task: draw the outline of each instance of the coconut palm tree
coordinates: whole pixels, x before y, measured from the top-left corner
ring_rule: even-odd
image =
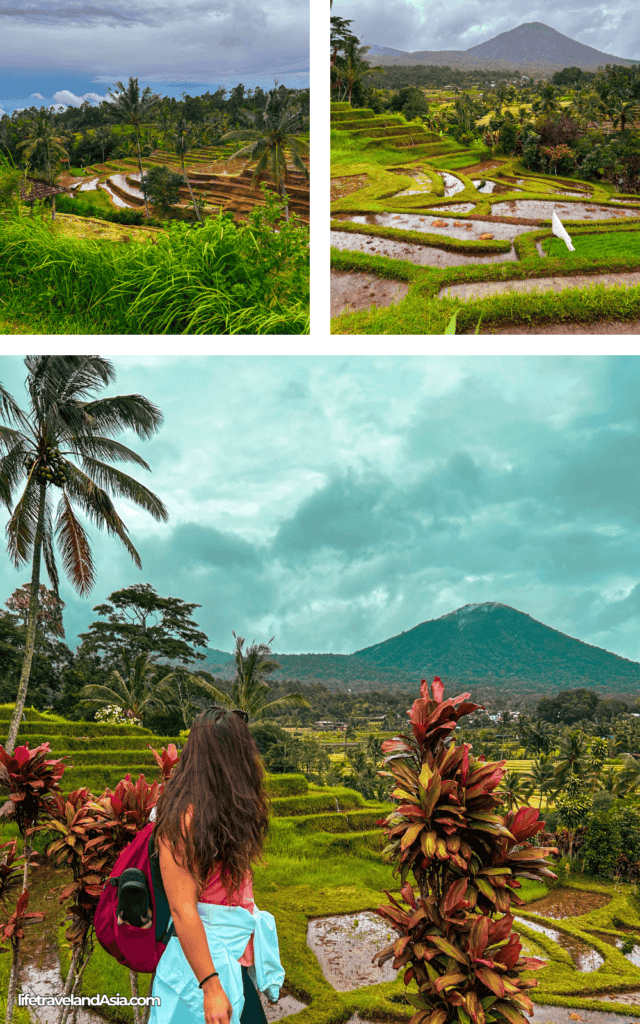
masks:
[[[587,753],[584,733],[578,729],[572,730],[560,740],[560,760],[556,763],[555,772],[556,778],[564,782],[569,775],[576,775],[582,778],[585,774]]]
[[[180,157],[183,176],[187,185],[193,206],[196,219],[200,224],[202,221],[185,168],[185,157],[187,153],[193,146],[195,130],[193,125],[190,124],[182,117],[179,122],[174,127],[170,134],[176,154]]]
[[[637,113],[639,104],[637,99],[632,99],[618,94],[613,100],[612,111],[612,124],[615,129],[620,122],[621,133],[623,133],[628,120],[632,120]]]
[[[113,439],[113,435],[131,428],[140,438],[150,438],[159,428],[163,419],[161,411],[142,395],[125,395],[96,398],[93,394],[116,379],[112,362],[100,356],[30,355],[25,358],[30,409],[27,415],[4,388],[0,394],[0,413],[14,426],[0,425],[0,497],[11,513],[6,529],[9,555],[17,568],[32,562],[31,589],[24,660],[15,705],[5,749],[12,754],[27,692],[34,650],[42,557],[53,589],[57,597],[59,580],[54,553],[54,539],[61,553],[65,574],[80,595],[88,594],[96,582],[89,538],[74,511],[74,504],[99,527],[120,540],[140,569],[141,560],[108,493],[122,497],[148,511],[157,520],[166,522],[169,513],[158,497],[136,480],[107,463],[130,462],[149,470],[149,466],[136,452]],[[24,488],[14,505],[14,495],[24,480]],[[59,489],[59,500],[55,509],[54,487]]]
[[[543,794],[546,794],[548,806],[549,795],[554,786],[555,776],[554,765],[552,755],[548,753],[541,752],[536,760],[533,761],[529,776],[535,789],[539,790],[539,811],[541,810]]]
[[[500,791],[506,799],[509,810],[511,810],[523,799],[523,781],[519,772],[513,771],[507,771],[500,786]]]
[[[289,108],[277,88],[270,90],[264,112],[249,111],[245,115],[255,127],[228,132],[219,141],[224,142],[230,139],[249,140],[249,144],[232,155],[226,162],[241,158],[248,158],[249,163],[257,161],[251,184],[253,188],[263,172],[268,171],[274,181],[278,193],[285,201],[285,219],[289,220],[288,199],[285,186],[287,178],[287,153],[295,168],[308,179],[309,173],[300,156],[300,150],[308,151],[308,143],[299,136],[305,124],[301,112],[296,108]]]
[[[43,166],[45,178],[48,183],[53,184],[58,166],[62,160],[68,160],[68,154],[63,144],[61,137],[57,134],[49,113],[42,109],[36,118],[29,123],[26,137],[16,146],[17,150],[23,150],[22,154],[25,159]]]
[[[171,691],[168,685],[168,677],[164,677],[158,686],[152,686],[158,670],[146,652],[131,662],[124,647],[121,652],[122,663],[124,671],[113,670],[109,677],[108,685],[88,684],[79,692],[81,706],[94,706],[96,710],[109,705],[116,705],[129,719],[140,725],[145,712],[167,713],[167,704],[171,705]]]
[[[267,645],[253,643],[243,652],[244,638],[238,636],[232,631],[236,644],[234,656],[236,672],[229,695],[210,682],[211,676],[202,670],[188,677],[195,687],[203,694],[211,697],[220,704],[228,708],[246,711],[254,721],[261,719],[268,710],[278,707],[312,707],[304,697],[297,693],[288,694],[267,703],[265,701],[270,688],[263,680],[264,676],[269,675],[279,664],[271,659],[270,640]]]
[[[117,123],[131,125],[134,131],[137,149],[139,172],[142,178],[142,170],[140,140],[142,126],[150,121],[152,110],[161,99],[159,95],[152,92],[150,87],[145,87],[141,94],[137,78],[130,77],[126,87],[119,80],[108,94],[112,101],[111,116]],[[146,216],[150,217],[146,197],[144,201]]]

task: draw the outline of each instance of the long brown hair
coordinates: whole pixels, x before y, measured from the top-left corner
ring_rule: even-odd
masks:
[[[228,897],[240,887],[253,861],[261,861],[264,841],[268,833],[270,802],[264,786],[265,774],[258,747],[245,722],[240,716],[221,708],[214,708],[196,717],[180,757],[158,801],[153,833],[156,840],[159,836],[169,842],[175,861],[178,846],[188,869],[197,880],[201,891],[216,862],[221,862],[221,880]],[[184,827],[184,816],[190,804],[194,808],[190,828]]]

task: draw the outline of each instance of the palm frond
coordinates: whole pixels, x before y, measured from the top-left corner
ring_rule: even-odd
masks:
[[[73,464],[65,461],[65,471],[66,477],[65,490],[74,501],[78,503],[87,516],[99,529],[106,528],[110,535],[118,537],[126,548],[138,568],[142,567],[139,555],[128,536],[128,529],[117,513],[109,495]]]
[[[55,367],[60,369],[60,388],[59,399],[61,405],[87,398],[97,389],[116,381],[116,372],[112,362],[104,357],[96,356],[68,356],[62,358],[65,362],[58,362]]]
[[[25,414],[11,394],[0,384],[0,410],[6,419],[14,424],[23,428],[28,427],[28,420]]]
[[[0,458],[0,476],[1,498],[11,511],[13,493],[21,481],[27,474],[25,462],[29,449],[21,434],[18,434],[18,439],[5,455]]]
[[[29,561],[32,553],[36,534],[40,493],[40,485],[30,476],[21,497],[17,503],[6,527],[7,543],[9,554],[18,569]]]
[[[138,465],[145,469],[151,471],[148,463],[134,451],[121,443],[113,439],[94,435],[87,435],[71,436],[66,442],[72,455],[79,457],[89,456],[101,458],[107,458],[113,461],[128,462]]]
[[[53,592],[59,598],[59,579],[53,546],[53,517],[52,502],[50,494],[50,489],[48,487],[45,498],[45,515],[42,548],[43,557]]]
[[[27,443],[27,439],[21,431],[2,425],[0,425],[0,447],[8,451],[13,448],[16,444],[22,442]]]
[[[150,439],[163,423],[164,418],[160,409],[142,395],[124,395],[103,398],[83,405],[84,411],[90,419],[92,434],[97,430],[119,433],[128,428],[132,429],[141,438]]]
[[[89,476],[103,489],[108,488],[114,494],[128,498],[149,512],[156,520],[166,522],[168,518],[168,511],[165,506],[156,495],[139,482],[114,467],[93,458],[86,456],[82,460],[83,471]]]
[[[56,516],[55,529],[56,538],[62,554],[64,570],[72,584],[81,595],[88,594],[95,584],[95,575],[90,546],[86,533],[75,515],[67,495],[63,493]]]

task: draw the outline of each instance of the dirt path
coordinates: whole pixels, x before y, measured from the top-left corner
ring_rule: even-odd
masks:
[[[469,283],[449,286],[440,290],[437,298],[450,297],[466,299],[480,299],[491,295],[514,292],[552,291],[559,292],[567,289],[601,284],[608,286],[632,286],[640,284],[640,271],[623,273],[610,273],[591,275],[579,275],[544,277],[520,280]]]

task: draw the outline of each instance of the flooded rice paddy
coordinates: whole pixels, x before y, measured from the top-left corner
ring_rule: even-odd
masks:
[[[602,908],[610,902],[611,897],[606,894],[561,887],[550,892],[544,897],[527,904],[527,910],[543,916],[558,919],[581,916],[593,910]]]
[[[367,309],[374,303],[378,306],[387,306],[405,297],[409,288],[406,282],[379,277],[375,275],[353,271],[340,272],[331,270],[331,300],[330,313],[331,317],[337,316],[344,312],[350,312]]]
[[[441,267],[467,265],[474,263],[494,263],[508,261],[515,261],[517,257],[514,248],[509,252],[490,255],[482,255],[472,254],[466,255],[416,243],[407,242],[331,230],[331,245],[341,250],[368,252],[394,259],[405,260],[419,266]]]
[[[529,224],[511,224],[480,220],[472,220],[456,221],[455,217],[445,216],[445,209],[430,208],[429,209],[442,215],[436,218],[431,214],[394,214],[388,213],[353,215],[348,214],[336,215],[336,219],[350,220],[354,223],[371,224],[406,230],[419,231],[462,239],[479,239],[480,235],[488,233],[497,239],[513,241],[518,235],[533,230]],[[433,226],[434,219],[447,221],[446,226]],[[445,208],[451,211],[452,207]]]
[[[567,951],[578,970],[585,972],[591,972],[596,970],[604,964],[604,959],[596,950],[589,947],[586,943],[563,931],[551,928],[538,921],[533,921],[516,916],[514,922],[525,926],[548,937]]]
[[[536,200],[519,199],[502,202],[498,202],[492,205],[492,214],[500,216],[520,216],[532,219],[551,218],[554,207],[560,219],[610,219],[623,216],[638,217],[640,213],[639,209],[628,209],[613,210],[605,206],[588,203],[558,203],[551,200]]]
[[[373,955],[381,951],[398,936],[384,920],[374,913],[368,911],[359,913],[320,918],[308,921],[307,944],[316,956],[326,980],[338,991],[348,991],[382,982],[395,980],[398,972],[392,968],[392,960],[387,961],[381,968],[372,960]]]

